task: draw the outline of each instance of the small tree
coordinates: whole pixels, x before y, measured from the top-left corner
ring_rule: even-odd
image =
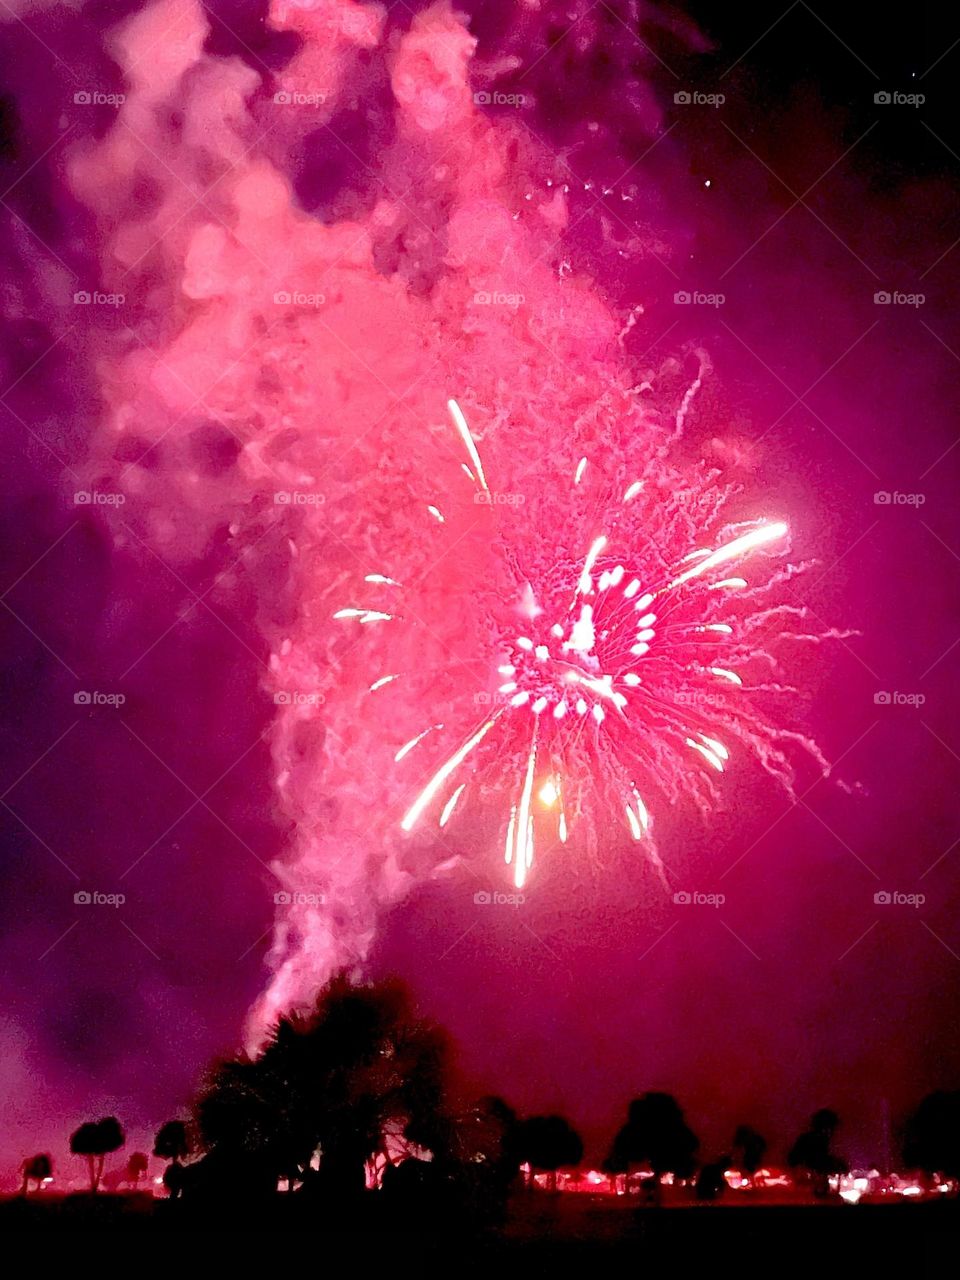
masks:
[[[34,1182],[38,1191],[43,1183],[52,1176],[52,1160],[48,1153],[40,1153],[24,1160],[21,1167],[22,1179],[22,1193],[25,1197],[29,1191],[29,1183]]]
[[[123,1131],[116,1117],[110,1116],[95,1122],[84,1123],[71,1135],[70,1142],[71,1153],[85,1157],[88,1162],[92,1194],[98,1191],[103,1171],[105,1156],[121,1148],[125,1140]]]
[[[904,1161],[908,1167],[932,1176],[936,1174],[952,1179],[960,1178],[960,1091],[937,1091],[924,1098],[907,1122],[903,1152]]]
[[[829,1192],[829,1176],[845,1173],[848,1169],[846,1162],[832,1151],[832,1141],[840,1122],[837,1114],[829,1109],[821,1109],[811,1117],[809,1129],[800,1135],[788,1154],[788,1164],[793,1168],[799,1168],[806,1174],[816,1196],[824,1196]]]
[[[144,1152],[132,1152],[128,1160],[125,1173],[125,1181],[136,1189],[147,1170],[149,1165],[149,1158]]]
[[[155,1137],[153,1153],[157,1158],[177,1163],[183,1163],[191,1153],[191,1145],[186,1123],[181,1120],[173,1120],[163,1123]]]
[[[767,1141],[760,1133],[748,1125],[742,1124],[736,1128],[733,1141],[733,1148],[740,1171],[752,1179],[761,1166],[767,1150]]]
[[[651,1092],[630,1102],[627,1120],[616,1136],[606,1163],[609,1171],[624,1172],[638,1165],[648,1164],[653,1173],[653,1194],[658,1200],[662,1176],[668,1172],[682,1178],[691,1177],[695,1167],[695,1154],[699,1145],[697,1137],[687,1125],[681,1108],[674,1098],[667,1093]]]
[[[563,1117],[556,1115],[532,1117],[522,1122],[519,1133],[519,1143],[522,1160],[530,1165],[531,1175],[536,1171],[547,1172],[550,1190],[556,1190],[558,1170],[562,1167],[576,1166],[583,1158],[583,1144],[581,1138]]]

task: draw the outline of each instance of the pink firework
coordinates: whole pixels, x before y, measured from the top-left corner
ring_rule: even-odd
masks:
[[[723,513],[737,492],[701,463],[685,474],[665,458],[681,434],[687,409],[700,384],[699,375],[682,401],[672,434],[653,448],[626,445],[620,457],[581,455],[564,485],[545,482],[532,493],[499,490],[457,400],[447,406],[463,451],[451,540],[415,583],[407,584],[391,568],[365,575],[363,596],[334,612],[336,620],[362,626],[410,629],[434,640],[448,618],[467,617],[478,647],[474,663],[454,662],[463,678],[434,680],[429,669],[370,669],[369,696],[382,699],[385,718],[410,723],[410,698],[429,707],[424,723],[393,755],[402,784],[416,788],[398,824],[407,832],[428,821],[444,829],[478,791],[503,797],[504,859],[518,888],[525,884],[539,839],[567,844],[583,821],[591,844],[602,819],[614,813],[663,874],[652,833],[651,807],[658,795],[673,803],[686,795],[704,810],[718,798],[717,780],[740,754],[752,756],[789,790],[794,780],[789,746],[805,748],[826,773],[826,763],[813,741],[766,719],[758,705],[762,695],[796,693],[779,679],[778,641],[820,639],[784,628],[805,610],[770,595],[804,567],[783,564],[789,529],[781,520],[761,519],[731,523]],[[424,504],[423,523],[449,528],[440,498]],[[371,659],[390,668],[390,640],[375,646]],[[486,687],[478,687],[477,669],[486,673]],[[411,653],[409,638],[395,650]],[[462,512],[465,494],[474,511]]]

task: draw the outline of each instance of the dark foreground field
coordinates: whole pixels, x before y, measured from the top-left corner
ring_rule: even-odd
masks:
[[[902,1269],[915,1276],[954,1273],[960,1237],[960,1206],[956,1201],[889,1205],[720,1205],[638,1209],[600,1197],[534,1195],[516,1196],[501,1227],[479,1231],[444,1213],[433,1213],[422,1206],[393,1207],[374,1202],[359,1214],[332,1213],[284,1194],[258,1206],[203,1208],[141,1196],[74,1196],[28,1201],[8,1200],[0,1204],[0,1233],[5,1236],[29,1234],[41,1239],[90,1233],[144,1237],[205,1233],[238,1240],[261,1235],[286,1238],[303,1233],[349,1249],[361,1264],[374,1262],[381,1256],[403,1257],[410,1248],[419,1260],[430,1256],[455,1275],[487,1271],[492,1266],[529,1275],[567,1275],[573,1270],[618,1267],[630,1275],[635,1268],[662,1264],[685,1274],[694,1266],[709,1275],[791,1272],[808,1268],[815,1279],[872,1272],[884,1277]]]

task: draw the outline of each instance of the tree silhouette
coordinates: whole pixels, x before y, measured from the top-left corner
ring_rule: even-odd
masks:
[[[607,1171],[624,1173],[639,1165],[648,1164],[654,1175],[652,1186],[654,1198],[659,1200],[662,1175],[669,1173],[684,1179],[692,1176],[695,1166],[695,1154],[699,1146],[699,1140],[686,1123],[682,1109],[671,1095],[659,1092],[648,1092],[630,1103],[626,1122],[617,1133],[606,1162]]]
[[[840,1123],[838,1115],[830,1109],[821,1109],[811,1117],[808,1130],[800,1135],[788,1154],[788,1166],[804,1171],[816,1195],[821,1196],[829,1193],[829,1176],[845,1173],[848,1169],[846,1162],[832,1151],[833,1138]]]
[[[256,1178],[265,1189],[279,1179],[302,1183],[305,1190],[328,1192],[333,1198],[351,1198],[364,1191],[367,1161],[386,1153],[387,1137],[416,1149],[427,1148],[439,1162],[452,1157],[452,1121],[445,1099],[448,1051],[446,1039],[435,1026],[414,1016],[405,988],[393,981],[360,986],[339,975],[321,991],[310,1014],[281,1017],[260,1057],[235,1059],[216,1065],[196,1108],[197,1129],[206,1155],[200,1163],[244,1183]],[[319,1157],[319,1172],[311,1168],[315,1156]]]
[[[106,1154],[110,1154],[123,1146],[125,1140],[123,1131],[116,1117],[110,1116],[97,1121],[84,1123],[71,1135],[70,1142],[71,1153],[85,1157],[88,1162],[91,1184],[91,1192],[96,1193],[99,1188]]]
[[[953,1179],[960,1177],[960,1091],[937,1091],[924,1098],[907,1122],[902,1156],[907,1166],[930,1175],[936,1174]]]
[[[41,1153],[25,1159],[21,1165],[22,1183],[21,1191],[24,1196],[28,1195],[30,1182],[35,1182],[38,1191],[44,1181],[52,1176],[52,1161],[49,1154]]]
[[[134,1151],[129,1157],[124,1176],[125,1181],[137,1188],[149,1166],[149,1160],[146,1153]]]
[[[560,1168],[579,1164],[583,1156],[583,1144],[581,1138],[563,1117],[556,1115],[530,1117],[520,1125],[518,1140],[522,1161],[529,1164],[531,1172],[546,1172],[548,1176],[548,1188],[556,1191],[557,1173]]]
[[[186,1123],[181,1120],[171,1120],[163,1124],[157,1132],[154,1142],[153,1154],[160,1159],[176,1163],[183,1163],[191,1153],[191,1145]]]
[[[726,1154],[713,1161],[703,1164],[698,1175],[695,1188],[695,1192],[697,1200],[710,1202],[719,1198],[727,1189],[725,1173],[730,1163],[730,1157]]]
[[[736,1129],[733,1140],[733,1148],[736,1160],[740,1170],[752,1179],[762,1164],[767,1150],[767,1141],[761,1134],[750,1126],[742,1123]]]

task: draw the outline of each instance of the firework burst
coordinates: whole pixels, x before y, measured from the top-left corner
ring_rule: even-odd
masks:
[[[528,512],[519,495],[491,490],[476,441],[458,402],[449,400],[448,411],[467,458],[460,465],[478,513],[475,521],[498,569],[491,582],[466,582],[464,599],[446,601],[450,609],[468,603],[484,614],[482,661],[491,685],[480,691],[469,681],[443,701],[442,715],[423,725],[393,756],[398,769],[419,771],[417,790],[398,823],[406,833],[428,820],[446,828],[476,789],[503,797],[504,858],[517,888],[525,884],[539,842],[566,844],[585,821],[591,840],[602,816],[614,814],[663,876],[650,808],[656,796],[673,803],[685,796],[705,810],[719,799],[718,776],[748,754],[791,791],[794,777],[790,747],[805,748],[825,774],[829,766],[813,741],[766,719],[756,705],[761,695],[797,693],[780,679],[776,645],[785,640],[818,642],[820,636],[785,629],[806,612],[796,604],[769,602],[770,593],[807,566],[786,564],[788,525],[770,518],[730,524],[722,513],[735,492],[701,466],[688,479],[665,462],[663,444],[633,478],[584,454],[571,471],[560,509],[555,492]],[[407,610],[402,583],[387,573],[373,573],[364,582],[390,594],[392,604],[348,605],[333,614],[340,621],[401,627],[424,625],[415,608]],[[374,672],[369,685],[370,697],[389,686],[397,698],[414,672]],[[676,414],[675,440],[700,381],[698,376]],[[423,520],[445,527],[442,506],[428,501]],[[427,746],[442,753],[426,769],[418,760]]]

